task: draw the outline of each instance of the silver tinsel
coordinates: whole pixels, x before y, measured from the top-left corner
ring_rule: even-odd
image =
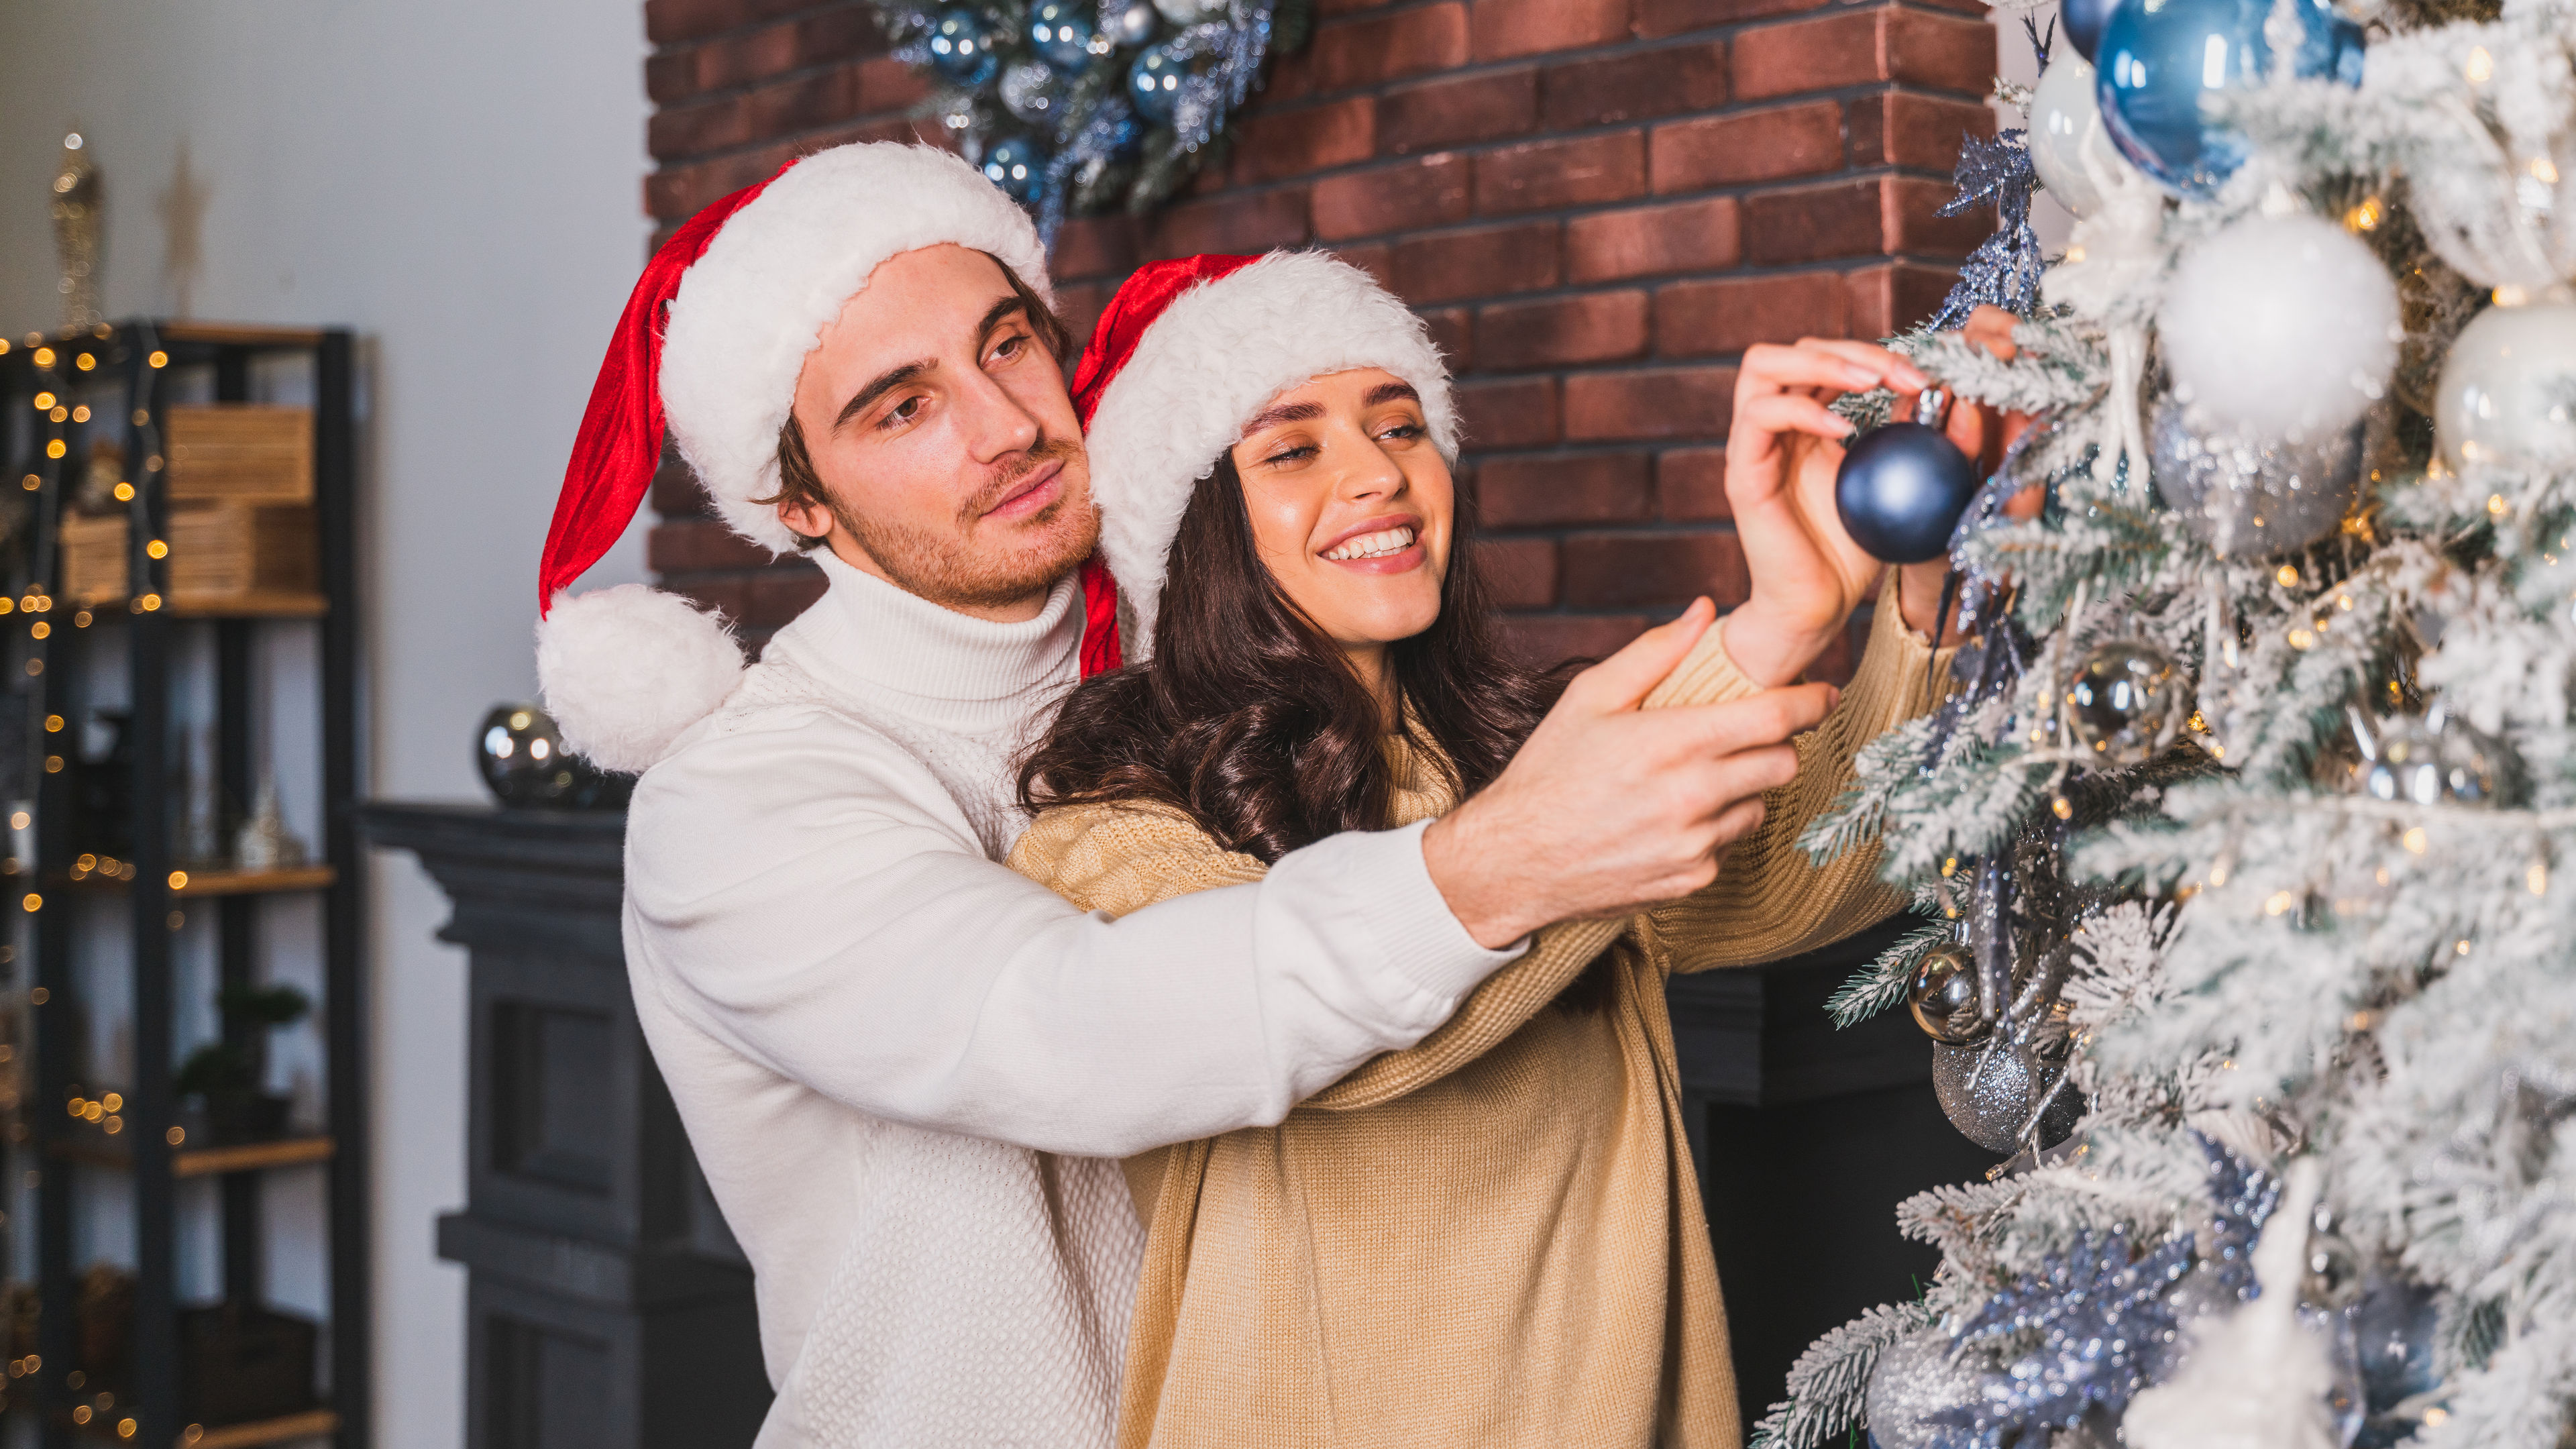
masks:
[[[1991,140],[1972,134],[1965,136],[1952,178],[1956,194],[1937,211],[1945,217],[1996,207],[2001,226],[1970,255],[1957,282],[1927,326],[1935,331],[1959,328],[1979,304],[1994,305],[2026,318],[2036,312],[2045,257],[2029,216],[2033,195],[2040,185],[2029,154],[2025,131],[2007,130]]]
[[[2187,406],[2169,399],[2157,408],[2151,427],[2152,476],[2158,494],[2190,533],[2222,557],[2268,557],[2301,549],[2334,532],[2357,500],[2362,460],[2362,424],[2310,444],[2259,443],[2195,425]]]
[[[2137,1390],[2166,1373],[2179,1334],[2166,1293],[2191,1269],[2192,1235],[2177,1233],[2141,1255],[2134,1254],[2126,1232],[2079,1233],[2066,1253],[2048,1258],[2040,1270],[2000,1293],[1957,1329],[1956,1337],[1964,1343],[2023,1341],[2036,1333],[2037,1345],[2010,1362],[2002,1374],[1985,1375],[1976,1399],[1936,1413],[1935,1421],[1970,1432],[1969,1444],[1992,1445],[2030,1427],[2074,1428],[2096,1412],[2115,1421]]]

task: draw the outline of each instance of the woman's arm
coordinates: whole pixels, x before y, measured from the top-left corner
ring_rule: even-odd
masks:
[[[1863,660],[1833,713],[1815,730],[1798,738],[1799,770],[1792,784],[1766,794],[1764,819],[1751,835],[1734,845],[1713,885],[1652,912],[1678,972],[1781,960],[1849,935],[1896,911],[1902,899],[1876,879],[1878,851],[1874,842],[1816,867],[1795,844],[1802,833],[1849,785],[1854,752],[1887,728],[1927,711],[1938,701],[1934,683],[1946,677],[1949,649],[1936,657],[1927,640],[1906,626],[1893,576],[1880,596]],[[1749,697],[1760,689],[1736,668],[1714,631],[1647,705],[1651,707]]]

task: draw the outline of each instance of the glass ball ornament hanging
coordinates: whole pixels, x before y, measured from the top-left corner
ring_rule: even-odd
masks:
[[[2360,742],[2362,758],[2351,768],[2350,783],[2354,792],[2381,801],[2494,809],[2519,792],[2521,765],[2505,743],[2474,729],[2438,705],[2422,716],[2394,715],[2381,718]]]
[[[1942,1329],[1924,1328],[1883,1348],[1864,1389],[1864,1419],[1871,1443],[1879,1449],[1929,1449],[1949,1441],[1958,1431],[1933,1417],[1942,1411],[1973,1403],[1981,1390],[1982,1371],[1974,1355],[1953,1356],[1954,1341]]]
[[[631,791],[634,777],[605,774],[566,750],[554,720],[534,704],[512,703],[495,706],[484,719],[476,735],[476,761],[479,774],[497,802],[511,808],[612,808],[623,805]]]
[[[2158,406],[2150,430],[2151,475],[2156,493],[2190,533],[2223,558],[2264,558],[2294,552],[2334,533],[2359,499],[2363,450],[2362,423],[2305,443],[2263,443],[2193,424],[2189,408],[2170,398]]]
[[[2094,646],[2079,660],[2064,697],[2075,741],[2096,760],[2115,766],[2136,765],[2154,757],[2170,746],[2186,714],[2185,681],[2171,657],[2153,643],[2138,639],[2117,639]]]
[[[2204,196],[2214,192],[2251,154],[2248,139],[2231,125],[2205,117],[2202,102],[2207,95],[2250,90],[2264,83],[2277,62],[2264,28],[2275,7],[2265,0],[2118,0],[2103,27],[2093,59],[2099,71],[2099,100],[2111,140],[2130,161],[2172,192]],[[2336,14],[2327,0],[2292,0],[2301,38],[2288,62],[2295,76],[2359,86],[2362,74],[2364,37],[2360,27]]]
[[[2352,424],[2380,397],[2395,368],[2401,332],[2398,290],[2386,267],[2366,245],[2343,227],[2311,214],[2242,218],[2184,251],[2166,285],[2157,317],[2158,344],[2178,397],[2196,407],[2198,415],[2258,440],[2312,441]]]
[[[1173,114],[1180,86],[1189,69],[1188,62],[1176,55],[1168,44],[1158,44],[1147,48],[1131,66],[1128,81],[1129,100],[1138,114],[1156,123],[1168,122]]]
[[[1990,1151],[2009,1155],[2027,1148],[2045,1150],[2068,1137],[2083,1113],[2083,1098],[2071,1088],[2060,1089],[2062,1067],[2043,1060],[2031,1044],[2007,1039],[1991,1039],[1980,1045],[1934,1044],[1933,1075],[1936,1097],[1952,1124],[1967,1138]]]
[[[1221,16],[1226,8],[1225,0],[1152,0],[1154,7],[1167,21],[1177,26],[1195,25]]]
[[[1005,109],[1020,120],[1034,124],[1048,121],[1055,113],[1060,92],[1054,71],[1047,65],[1034,62],[1023,62],[1004,68],[997,90]]]
[[[1991,1024],[1981,1016],[1975,964],[1965,947],[1946,941],[1929,948],[1918,961],[1907,990],[1910,1012],[1917,1025],[1936,1041],[1964,1045],[1979,1040],[1991,1031]]]
[[[954,85],[970,88],[979,87],[992,77],[999,65],[991,27],[982,13],[970,6],[956,5],[943,10],[934,21],[926,45],[931,66]]]
[[[2435,405],[2436,441],[2443,461],[2455,471],[2469,465],[2507,460],[2562,466],[2576,461],[2576,296],[2507,305],[2501,302],[2476,316],[2455,340],[2442,368]]]
[[[2100,205],[2101,193],[2085,163],[2089,152],[2094,165],[2127,169],[2127,163],[2115,153],[2104,130],[2096,97],[2096,75],[2093,67],[2078,55],[2063,55],[2052,61],[2033,92],[2026,143],[2033,167],[2046,191],[2077,217],[2090,216]]]
[[[2061,0],[2060,15],[2063,36],[2077,56],[2090,65],[2097,57],[2101,39],[2117,0]],[[2051,69],[2064,61],[2052,58]]]
[[[1930,388],[1917,400],[1916,420],[1885,423],[1850,441],[1836,476],[1837,513],[1847,533],[1866,552],[1885,563],[1907,564],[1924,562],[1947,553],[1951,537],[1981,483],[1974,463],[1941,431],[1947,412],[1947,394]]]
[[[2364,1416],[2356,1444],[2371,1449],[2389,1449],[2415,1434],[2439,1380],[2434,1363],[2440,1317],[2438,1300],[2434,1292],[2382,1267],[2366,1274],[2362,1294],[2349,1312],[2361,1382]]]
[[[1099,54],[1105,54],[1108,48],[1096,23],[1098,9],[1092,0],[1038,0],[1029,7],[1025,26],[1032,48],[1047,65],[1066,77],[1079,76]]]
[[[1104,32],[1117,47],[1131,49],[1148,44],[1159,28],[1159,14],[1150,0],[1133,0],[1112,12],[1104,10]]]
[[[985,148],[979,165],[987,179],[1015,202],[1026,204],[1036,201],[1043,189],[1045,172],[1045,156],[1035,141],[1028,136],[1014,135],[995,140]]]

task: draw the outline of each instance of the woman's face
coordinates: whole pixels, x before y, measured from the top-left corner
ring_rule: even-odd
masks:
[[[1256,416],[1230,454],[1241,479],[1256,549],[1285,595],[1329,637],[1349,648],[1380,646],[1420,634],[1437,620],[1452,537],[1454,498],[1451,473],[1426,430],[1421,401],[1411,386],[1382,370],[1371,368],[1329,374],[1278,395]]]

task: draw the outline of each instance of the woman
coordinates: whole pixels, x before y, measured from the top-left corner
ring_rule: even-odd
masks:
[[[1647,917],[1554,926],[1416,1048],[1378,1058],[1269,1126],[1132,1158],[1127,1174],[1149,1236],[1120,1409],[1123,1445],[1733,1445],[1740,1436],[1716,1275],[1684,1137],[1664,973],[1771,959],[1847,934],[1892,909],[1866,852],[1814,871],[1791,848],[1798,827],[1839,790],[1850,750],[1922,703],[1930,653],[1885,605],[1858,678],[1805,751],[1822,765],[1773,798],[1770,825],[1738,846],[1717,886]],[[1313,253],[1166,263],[1133,277],[1102,322],[1076,382],[1104,513],[1103,549],[1122,589],[1131,664],[1079,687],[1022,768],[1022,799],[1039,813],[1010,862],[1084,907],[1119,914],[1171,896],[1253,880],[1291,849],[1340,830],[1389,828],[1433,817],[1495,777],[1563,684],[1506,660],[1468,553],[1456,549],[1455,424],[1446,375],[1413,316],[1354,269]],[[1731,648],[1797,672],[1880,571],[1834,531],[1824,548],[1781,548],[1786,572],[1823,567],[1840,602],[1822,628],[1760,586],[1721,639],[1702,600],[1673,629],[1703,636],[1649,704],[1705,703],[1757,695]],[[1887,354],[1847,346],[1783,370],[1832,387],[1921,380]],[[1841,436],[1809,385],[1756,386],[1775,428]],[[1821,718],[1829,691],[1809,685],[1781,702]],[[1745,765],[1785,783],[1787,751]]]

